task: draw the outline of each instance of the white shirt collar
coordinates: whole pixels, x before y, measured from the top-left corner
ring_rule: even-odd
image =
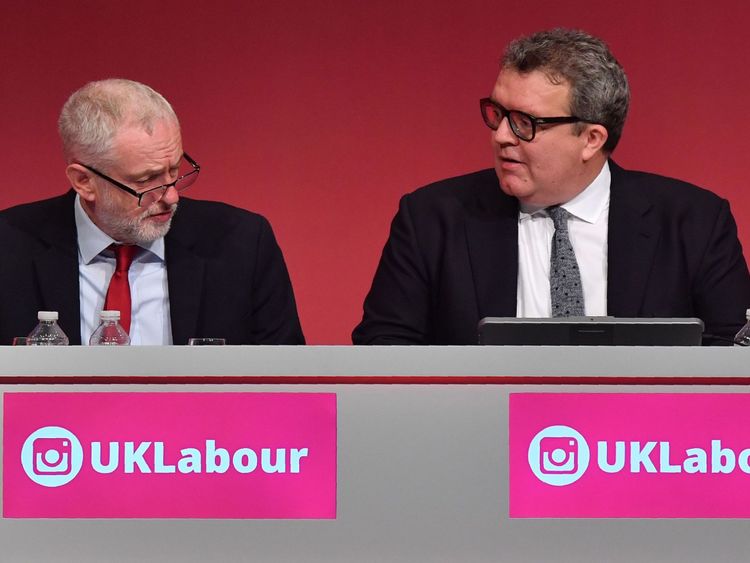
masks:
[[[79,254],[83,263],[88,264],[111,245],[117,242],[102,231],[96,226],[85,211],[83,210],[79,195],[76,195],[74,208]],[[154,255],[162,261],[165,259],[165,250],[164,237],[147,244],[139,245],[140,247]]]
[[[603,212],[608,209],[610,193],[611,177],[611,173],[608,161],[605,161],[604,165],[599,173],[589,186],[572,199],[560,206],[577,218],[589,223],[595,223],[600,217]],[[519,211],[519,221],[530,218],[545,210],[542,209],[529,213],[522,210]],[[542,216],[546,216],[545,212]]]

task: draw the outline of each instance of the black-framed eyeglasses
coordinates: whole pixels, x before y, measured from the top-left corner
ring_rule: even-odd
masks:
[[[187,153],[183,153],[184,159],[192,166],[192,170],[180,176],[173,182],[144,190],[139,192],[86,164],[80,163],[83,167],[122,190],[138,198],[138,207],[147,207],[153,203],[161,199],[166,192],[170,187],[174,187],[178,192],[182,192],[193,184],[197,178],[201,168],[199,164],[190,157]]]
[[[518,138],[524,141],[529,142],[533,140],[539,125],[571,123],[583,122],[588,123],[596,123],[591,121],[574,116],[554,117],[536,117],[524,112],[516,110],[508,110],[490,98],[484,98],[480,100],[480,109],[485,123],[490,129],[494,130],[498,129],[503,119],[507,117],[512,131]]]

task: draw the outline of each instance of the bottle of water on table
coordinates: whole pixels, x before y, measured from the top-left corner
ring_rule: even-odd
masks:
[[[38,311],[38,324],[27,337],[26,344],[30,346],[40,346],[69,345],[69,340],[57,323],[58,315],[58,311]]]
[[[746,312],[746,318],[747,322],[740,330],[736,335],[734,339],[735,344],[742,346],[750,346],[750,308]]]
[[[92,334],[89,341],[89,345],[121,346],[130,344],[130,339],[128,334],[119,322],[120,316],[120,311],[104,310],[100,312],[100,324]]]

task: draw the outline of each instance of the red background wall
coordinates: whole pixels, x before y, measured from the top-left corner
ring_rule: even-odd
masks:
[[[181,118],[185,149],[204,166],[200,179],[187,196],[221,200],[262,213],[271,220],[289,266],[306,335],[311,344],[349,343],[349,333],[356,323],[400,195],[425,183],[492,165],[487,133],[478,110],[478,99],[491,91],[503,45],[519,34],[555,26],[580,27],[605,39],[627,71],[633,93],[631,112],[615,158],[621,165],[678,177],[709,188],[731,201],[745,249],[750,247],[750,196],[747,189],[750,74],[748,70],[750,10],[743,0],[726,0],[693,6],[681,0],[618,2],[585,2],[526,0],[382,0],[378,2],[343,0],[212,1],[132,0],[125,2],[5,0],[0,11],[0,164],[2,168],[0,207],[59,194],[67,188],[55,125],[60,107],[71,92],[89,80],[117,76],[143,81],[167,96]]]

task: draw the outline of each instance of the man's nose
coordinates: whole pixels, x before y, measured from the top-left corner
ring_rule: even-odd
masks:
[[[168,205],[171,205],[179,201],[179,194],[177,190],[174,186],[169,186],[171,187],[167,188],[162,197],[161,200]]]
[[[510,125],[510,120],[509,116],[502,117],[498,126],[493,135],[493,140],[499,144],[518,144],[518,137],[513,132]]]

